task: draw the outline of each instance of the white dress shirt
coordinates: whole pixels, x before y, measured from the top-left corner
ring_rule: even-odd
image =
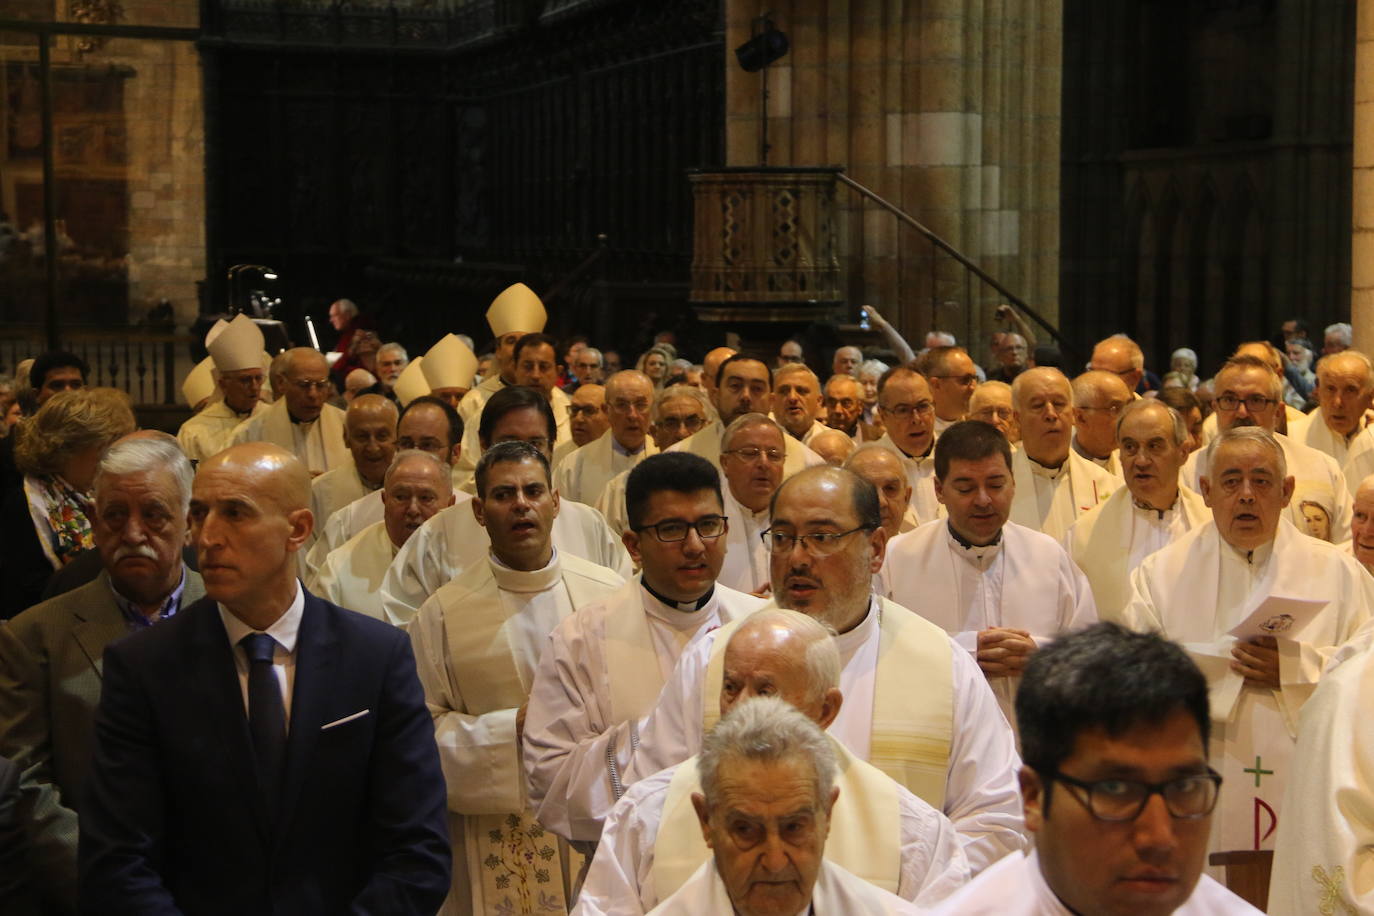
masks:
[[[245,636],[255,632],[264,632],[273,638],[276,644],[273,651],[273,671],[281,687],[285,722],[289,730],[296,658],[296,644],[304,606],[304,590],[296,579],[294,599],[285,612],[264,631],[256,631],[221,604],[217,606],[232,649],[246,714],[249,708],[248,688],[250,664],[245,648],[239,644]]]

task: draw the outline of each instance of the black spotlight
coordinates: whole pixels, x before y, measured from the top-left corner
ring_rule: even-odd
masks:
[[[789,43],[785,34],[775,28],[772,20],[765,20],[761,31],[734,50],[740,66],[747,72],[756,72],[778,60],[788,53]]]

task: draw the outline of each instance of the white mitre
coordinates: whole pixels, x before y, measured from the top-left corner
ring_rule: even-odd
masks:
[[[429,394],[431,388],[425,378],[423,366],[426,357],[420,356],[411,360],[398,377],[393,386],[393,392],[403,408],[416,398]]]
[[[194,367],[184,380],[181,389],[186,402],[193,408],[201,402],[215,395],[219,390],[214,376],[212,359],[207,357]]]
[[[543,331],[547,320],[547,313],[540,298],[525,284],[517,282],[507,288],[493,300],[486,314],[487,319],[494,336],[498,339],[510,333],[531,333]]]
[[[264,338],[261,330],[255,322],[245,314],[241,313],[222,328],[212,328],[206,339],[207,347],[216,369],[220,372],[261,367],[264,362]]]
[[[475,383],[478,366],[478,359],[468,346],[454,334],[448,333],[422,356],[422,373],[430,390],[454,388],[471,389]]]

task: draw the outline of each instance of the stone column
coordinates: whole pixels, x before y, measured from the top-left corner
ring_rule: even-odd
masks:
[[[1062,0],[923,0],[905,3],[870,0],[726,0],[727,52],[749,38],[751,19],[767,9],[791,41],[792,51],[769,71],[769,166],[843,165],[847,174],[923,222],[1053,321],[1058,313],[1060,94]],[[841,251],[851,312],[864,302],[876,305],[919,349],[923,333],[936,327],[954,332],[979,362],[987,360],[985,341],[999,297],[990,289],[966,280],[966,271],[893,216],[845,189],[839,201]],[[731,52],[727,58],[727,165],[753,165],[759,163],[760,76],[740,71]]]
[[[1374,0],[1359,0],[1357,16],[1353,145],[1351,287],[1351,321],[1354,333],[1354,347],[1365,353],[1374,353]]]

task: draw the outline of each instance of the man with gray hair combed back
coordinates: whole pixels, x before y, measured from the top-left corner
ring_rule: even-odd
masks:
[[[772,608],[752,614],[733,634],[726,649],[726,676],[717,702],[724,718],[704,740],[702,754],[654,775],[633,786],[611,813],[575,911],[583,916],[640,916],[687,885],[710,854],[697,815],[696,800],[717,798],[720,775],[740,737],[753,735],[764,756],[781,757],[783,749],[801,750],[809,757],[829,760],[841,798],[830,817],[828,859],[872,885],[924,906],[941,899],[968,880],[968,865],[952,824],[939,812],[825,735],[842,705],[839,652],[831,628],[797,611]],[[828,781],[821,772],[819,798],[829,796]],[[757,724],[761,715],[778,728]]]
[[[1131,576],[1132,595],[1123,620],[1135,630],[1156,630],[1187,646],[1207,676],[1213,703],[1212,761],[1225,779],[1239,790],[1226,793],[1219,807],[1210,850],[1273,849],[1273,827],[1283,819],[1282,795],[1290,773],[1299,714],[1321,678],[1326,663],[1374,614],[1374,581],[1351,556],[1321,540],[1303,535],[1283,517],[1295,489],[1280,439],[1261,426],[1228,426],[1208,445],[1207,472],[1201,479],[1201,493],[1213,518],[1147,558]],[[1270,811],[1256,830],[1255,811]]]
[[[702,832],[713,854],[676,893],[650,912],[666,916],[732,912],[752,916],[775,913],[872,914],[918,912],[913,905],[862,880],[825,858],[832,810],[840,791],[832,786],[836,763],[821,732],[808,720],[775,698],[761,697],[744,703],[708,736],[698,763],[703,791],[692,796]]]
[[[205,594],[201,577],[182,562],[192,478],[191,465],[173,438],[163,432],[135,432],[115,442],[103,455],[95,477],[95,512],[91,520],[102,571],[94,581],[28,609],[0,628],[0,754],[15,761],[22,769],[21,788],[33,809],[33,884],[56,910],[76,911],[78,809],[89,768],[94,713],[101,691],[100,659],[107,644],[170,617]]]

